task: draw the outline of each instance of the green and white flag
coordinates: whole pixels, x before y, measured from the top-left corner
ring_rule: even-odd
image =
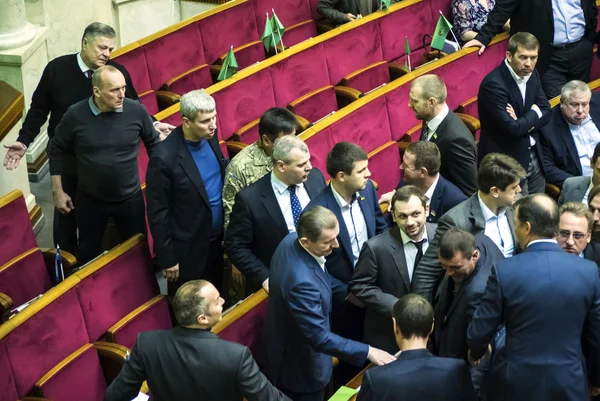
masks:
[[[282,41],[282,37],[285,32],[285,28],[281,22],[278,18],[274,10],[275,9],[272,9],[273,15],[271,19],[271,24],[275,39],[274,45],[276,46],[280,43],[284,46]]]
[[[391,0],[381,0],[381,5],[382,9],[389,9],[391,4]]]
[[[219,81],[229,78],[236,74],[238,66],[238,64],[233,51],[233,46],[231,46],[230,50],[227,55],[224,61],[217,79]]]
[[[445,43],[446,38],[452,27],[452,24],[446,19],[444,15],[440,11],[440,16],[436,25],[431,44],[431,47],[438,50],[442,50]]]
[[[270,51],[269,50],[273,45],[273,35],[272,24],[271,20],[268,15],[268,11],[266,14],[266,19],[264,31],[261,37],[261,41],[262,41],[265,47],[266,51]]]
[[[406,58],[405,65],[409,72],[411,72],[412,71],[411,66],[411,62],[410,57],[411,51],[407,37],[405,37],[405,52]]]

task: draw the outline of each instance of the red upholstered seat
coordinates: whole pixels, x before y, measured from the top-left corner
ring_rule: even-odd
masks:
[[[207,88],[212,85],[212,80],[209,67],[207,64],[202,64],[171,78],[165,82],[162,89],[181,95],[183,95],[188,92],[197,89],[202,89]]]
[[[397,142],[390,141],[377,148],[369,153],[369,169],[372,174],[372,179],[378,183],[379,187],[378,189],[379,193],[386,193],[395,189],[401,178],[401,174],[399,168],[401,160]]]
[[[25,200],[21,191],[15,190],[0,198],[0,266],[26,251],[37,247],[37,244]]]
[[[247,124],[234,133],[232,137],[233,141],[242,142],[247,144],[251,144],[258,140],[260,135],[259,136],[258,126],[260,119],[257,119]]]
[[[600,79],[600,61],[597,56],[597,46],[594,50],[594,54],[592,60],[592,65],[590,75],[590,81],[593,81],[597,79]]]
[[[149,114],[152,115],[157,114],[159,111],[158,103],[157,102],[155,90],[151,90],[138,95],[140,103],[144,105]]]
[[[3,391],[0,391],[0,401],[14,401],[19,398],[16,387],[11,366],[8,359],[7,350],[5,344],[2,342],[0,342],[0,387]]]
[[[85,344],[56,365],[37,382],[34,391],[36,395],[56,401],[102,401],[107,388],[107,383],[105,378],[97,351],[93,344]]]
[[[286,47],[295,45],[306,40],[310,38],[316,37],[318,35],[315,20],[311,19],[304,21],[300,22],[286,28],[285,32],[283,36],[283,42]]]
[[[148,66],[146,59],[146,55],[144,47],[137,47],[121,55],[115,57],[113,60],[123,65],[131,76],[132,82],[138,94],[143,94],[153,89],[150,82]]]
[[[243,69],[256,63],[257,62],[265,60],[265,47],[262,41],[261,40],[250,42],[238,47],[233,49],[238,65],[238,70]],[[228,53],[228,51],[221,56],[217,62],[217,64],[223,64],[223,63]]]
[[[379,61],[362,68],[347,75],[342,80],[341,85],[351,87],[356,89],[363,93],[365,93],[385,83],[386,84],[390,82],[390,73],[387,61]]]
[[[271,18],[274,9],[277,16],[286,29],[286,35],[287,33],[287,28],[292,26],[300,22],[308,20],[313,18],[311,10],[311,5],[309,0],[253,0],[255,10],[255,14],[258,28],[261,35],[265,27],[266,13],[268,13]],[[289,47],[289,44],[285,42],[286,38],[284,33],[284,44]]]
[[[123,345],[129,349],[133,348],[139,333],[154,330],[168,330],[172,328],[172,324],[167,299],[164,295],[158,295],[134,310],[107,330],[107,341]]]
[[[338,107],[335,90],[332,85],[327,85],[327,86],[317,89],[288,104],[288,109],[294,113],[306,119],[312,123],[322,118],[333,111],[337,111]]]
[[[14,307],[21,305],[50,289],[52,286],[40,248],[34,248],[18,256],[0,267],[0,292],[4,293],[12,299]]]

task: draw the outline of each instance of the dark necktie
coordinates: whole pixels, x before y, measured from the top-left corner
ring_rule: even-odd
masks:
[[[423,125],[421,134],[420,139],[422,141],[428,141],[429,131],[427,123],[424,123]]]
[[[413,269],[417,267],[423,255],[423,244],[426,240],[427,239],[423,239],[420,241],[411,241],[417,248],[418,251],[415,258],[415,261]]]
[[[295,185],[291,185],[287,188],[290,193],[291,208],[292,210],[294,225],[296,228],[301,212],[302,214],[302,207],[298,198],[295,191],[296,190],[296,186]]]
[[[86,75],[88,79],[91,79],[93,74],[93,72],[91,69],[86,71]]]

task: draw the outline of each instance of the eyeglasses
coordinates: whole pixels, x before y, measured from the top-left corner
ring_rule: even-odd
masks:
[[[571,235],[572,234],[574,239],[577,240],[581,240],[585,237],[586,233],[578,232],[571,232],[567,230],[559,230],[559,236],[565,239],[568,239]]]

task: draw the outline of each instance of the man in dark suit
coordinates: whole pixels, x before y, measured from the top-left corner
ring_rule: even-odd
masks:
[[[538,67],[545,93],[549,99],[559,95],[561,87],[567,82],[574,79],[588,82],[592,63],[593,47],[597,40],[597,21],[598,11],[594,0],[565,0],[561,1],[547,0],[498,0],[487,18],[487,22],[482,27],[475,39],[467,43],[463,47],[481,47],[480,54],[490,42],[495,34],[499,33],[506,22],[510,19],[510,35],[520,32],[529,32],[537,38],[541,45]]]
[[[587,85],[581,81],[570,81],[561,89],[560,106],[553,109],[551,122],[542,129],[540,138],[543,151],[543,160],[546,182],[562,187],[563,182],[568,178],[576,176],[592,176],[593,168],[589,163],[595,152],[595,147],[600,141],[600,131],[596,122],[600,122],[600,93],[592,93]]]
[[[272,259],[269,277],[271,290],[264,330],[266,357],[265,370],[270,380],[294,401],[323,401],[324,391],[332,376],[332,356],[361,367],[368,360],[376,364],[390,363],[395,358],[386,352],[332,333],[330,329],[330,314],[332,302],[332,294],[329,276],[325,267],[325,259],[338,244],[339,226],[335,213],[320,206],[316,206],[310,210],[303,212],[298,222],[297,232],[289,233],[279,245]]]
[[[159,401],[185,400],[228,401],[241,401],[243,397],[249,401],[261,401],[266,400],[281,401],[290,400],[274,388],[260,371],[248,348],[242,345],[222,340],[209,330],[221,319],[224,301],[215,287],[205,280],[194,280],[186,283],[177,291],[173,303],[174,314],[180,326],[176,327],[169,331],[152,331],[140,333],[128,360],[118,376],[108,388],[104,401],[128,401],[134,399],[138,394],[143,381],[147,380],[152,400]]]
[[[506,257],[512,256],[517,248],[517,243],[514,234],[512,205],[516,200],[520,190],[519,182],[525,177],[525,172],[519,163],[511,157],[500,154],[493,153],[488,155],[482,160],[479,170],[478,177],[479,191],[468,199],[449,211],[439,220],[435,236],[416,270],[412,283],[412,291],[423,296],[427,299],[432,299],[436,288],[444,273],[439,261],[438,252],[439,239],[449,228],[457,228],[475,235],[483,233],[491,239]]]
[[[479,143],[479,161],[491,152],[503,153],[515,158],[527,172],[527,179],[522,186],[523,194],[544,192],[545,182],[542,161],[542,152],[538,130],[548,123],[551,117],[550,106],[542,89],[538,73],[535,69],[538,56],[539,44],[536,38],[530,34],[519,32],[510,38],[506,59],[483,79],[478,92],[478,107],[481,124],[481,135]]]
[[[560,206],[559,211],[560,216],[558,236],[557,237],[557,243],[567,252],[594,262],[600,267],[600,244],[596,241],[592,241],[591,237],[593,222],[593,214],[586,205],[576,202],[568,202]]]
[[[444,214],[455,206],[467,199],[464,193],[457,188],[454,184],[444,178],[439,172],[441,164],[441,159],[439,149],[435,143],[426,141],[418,141],[409,144],[404,153],[400,167],[403,173],[403,178],[396,189],[398,189],[405,185],[413,185],[421,189],[428,200],[429,210],[429,214],[427,217],[427,222],[432,223],[436,223]],[[391,191],[380,198],[379,203],[390,202],[395,191]]]
[[[568,178],[564,181],[558,202],[559,206],[567,202],[581,202],[587,205],[588,201],[588,196],[592,188],[597,185],[600,185],[600,142],[595,146],[593,154],[590,160],[590,166],[592,170],[591,176],[579,176]]]
[[[364,244],[350,283],[351,291],[365,306],[364,342],[392,353],[399,351],[391,330],[386,330],[389,325],[393,306],[399,298],[411,291],[411,282],[416,266],[429,245],[428,240],[434,236],[436,224],[426,223],[428,212],[427,200],[420,189],[410,185],[397,189],[392,199],[391,213],[396,224],[393,228],[371,239]]]
[[[181,99],[180,107],[182,122],[162,144],[149,161],[146,181],[147,213],[156,253],[156,263],[169,283],[168,288],[171,297],[184,282],[197,279],[206,279],[218,288],[222,287],[222,249],[223,226],[222,193],[224,170],[226,161],[220,149],[216,127],[216,107],[214,99],[203,91],[198,90],[187,93]]]
[[[454,114],[448,107],[446,103],[447,91],[445,84],[437,75],[429,74],[414,79],[411,85],[409,106],[414,112],[417,119],[424,121],[420,139],[433,142],[438,146],[441,156],[440,174],[457,186],[465,195],[470,196],[477,191],[476,177],[477,173],[476,160],[476,146],[473,136],[459,117]]]
[[[433,356],[427,349],[428,338],[433,329],[434,313],[430,304],[422,297],[415,294],[408,294],[397,301],[393,307],[393,319],[394,333],[398,346],[402,351],[396,361],[382,367],[376,367],[365,372],[357,401],[437,401],[441,400],[450,401],[473,401],[477,400],[466,363],[460,360]]]
[[[317,10],[322,16],[330,21],[335,26],[348,22],[356,20],[358,18],[366,16],[381,8],[381,0],[319,0]],[[400,0],[393,1],[393,3]]]
[[[296,136],[284,136],[276,141],[273,151],[273,171],[239,192],[236,196],[224,242],[226,251],[231,261],[246,278],[246,294],[249,295],[262,287],[268,291],[269,266],[274,252],[280,242],[288,233],[296,230],[296,224],[303,208],[307,206],[311,199],[321,192],[326,186],[323,176],[319,170],[312,168],[308,146]]]
[[[515,218],[516,234],[524,253],[499,262],[494,265],[483,296],[467,332],[469,348],[474,360],[480,358],[486,351],[500,324],[506,325],[506,345],[503,351],[505,362],[492,368],[487,399],[491,401],[500,400],[547,401],[584,400],[590,397],[588,382],[592,387],[592,393],[600,393],[600,344],[598,337],[600,330],[600,283],[596,264],[563,251],[555,241],[559,224],[559,214],[557,204],[545,194],[535,194],[519,199],[515,205]]]

